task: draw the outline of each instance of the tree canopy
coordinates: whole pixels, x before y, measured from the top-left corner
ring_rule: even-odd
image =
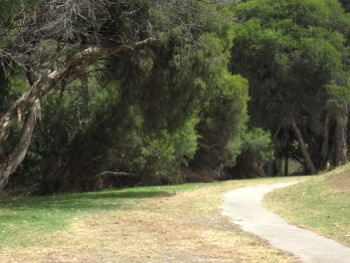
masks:
[[[348,71],[349,51],[348,45],[350,17],[336,0],[322,1],[258,1],[250,0],[235,7],[235,13],[238,21],[242,21],[235,29],[234,45],[232,52],[231,72],[240,73],[250,80],[250,113],[254,124],[272,131],[277,137],[287,133],[289,140],[297,140],[300,145],[300,156],[295,157],[303,159],[309,171],[313,173],[322,168],[328,163],[337,164],[345,163],[347,158],[347,109],[349,89]]]
[[[347,162],[349,139],[348,132],[350,15],[348,1],[326,0],[285,0],[209,1],[191,0],[171,1],[131,0],[75,0],[34,0],[30,1],[4,1],[0,8],[0,188],[24,185],[39,193],[50,193],[58,191],[77,191],[142,184],[161,184],[261,176],[271,172],[270,166],[283,158],[296,160],[302,164],[308,173],[314,173],[329,166]]]
[[[206,143],[219,144],[218,151],[227,152],[229,143],[238,139],[244,130],[247,117],[246,103],[248,99],[247,83],[242,77],[231,75],[228,70],[232,36],[231,12],[228,5],[203,3],[199,1],[184,1],[180,3],[159,1],[39,1],[27,6],[18,5],[14,2],[3,7],[12,10],[11,15],[2,21],[3,32],[1,55],[4,76],[9,84],[2,89],[9,94],[2,99],[9,105],[1,111],[0,133],[3,161],[0,171],[1,185],[6,186],[11,174],[17,171],[12,180],[14,184],[25,177],[29,181],[39,181],[44,192],[101,188],[104,184],[121,185],[130,183],[160,183],[181,181],[180,168],[187,166],[200,147]],[[233,153],[215,162],[211,168],[215,169],[228,160],[233,161],[239,152],[238,145]],[[218,134],[222,128],[225,135],[210,140],[209,133]],[[223,116],[219,121],[213,118],[217,113]]]

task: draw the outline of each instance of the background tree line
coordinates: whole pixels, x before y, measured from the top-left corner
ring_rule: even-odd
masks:
[[[330,164],[337,165],[346,162],[348,145],[349,27],[348,2],[335,0],[279,1],[215,1],[183,0],[179,1],[121,0],[80,0],[70,1],[60,0],[4,1],[0,8],[0,55],[1,59],[0,88],[0,187],[26,186],[39,193],[51,193],[59,191],[76,191],[144,184],[162,184],[262,176],[269,170],[263,165],[285,157],[299,160],[309,173],[314,173]]]

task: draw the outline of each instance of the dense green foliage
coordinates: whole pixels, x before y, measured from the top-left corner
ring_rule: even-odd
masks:
[[[231,72],[242,74],[249,79],[251,100],[249,108],[253,125],[271,130],[275,135],[279,152],[288,151],[300,160],[306,158],[304,153],[294,151],[291,146],[295,140],[302,144],[301,137],[307,146],[312,161],[317,168],[322,168],[328,163],[336,164],[345,162],[345,153],[341,159],[336,153],[347,146],[334,143],[340,141],[340,137],[347,138],[346,127],[341,130],[338,126],[347,126],[347,106],[349,99],[349,50],[348,43],[350,19],[349,15],[345,13],[339,2],[335,0],[321,1],[314,0],[304,1],[256,1],[252,0],[238,5],[234,8],[237,19],[243,22],[235,27],[235,35],[232,55]],[[298,137],[293,130],[293,123],[300,127],[302,136]]]
[[[34,133],[32,142],[26,158],[9,182],[14,186],[20,184],[32,185],[40,182],[38,192],[49,193],[57,191],[94,189],[115,186],[142,184],[177,183],[185,181],[181,169],[188,166],[220,172],[226,165],[232,165],[243,148],[242,139],[245,132],[247,120],[248,82],[240,75],[231,75],[228,70],[232,40],[233,25],[231,21],[232,14],[227,5],[210,5],[183,1],[183,5],[192,5],[193,10],[186,12],[180,8],[165,4],[164,8],[171,8],[182,21],[179,25],[166,10],[160,10],[151,4],[142,6],[137,17],[118,17],[121,27],[116,28],[109,26],[108,30],[117,35],[122,35],[126,41],[132,41],[137,26],[142,30],[147,26],[147,31],[143,32],[156,40],[141,51],[133,53],[128,56],[111,56],[100,64],[88,66],[82,74],[78,74],[65,83],[58,93],[54,92],[42,99],[42,119]],[[9,79],[9,96],[1,98],[10,104],[28,87],[20,69],[14,68],[14,72]],[[10,153],[20,134],[21,124],[13,126],[11,138],[3,145],[3,158]],[[209,159],[203,155],[209,145],[215,145]],[[41,48],[48,57],[53,46],[49,44]],[[147,17],[146,26],[139,20],[139,16]],[[135,8],[132,4],[128,5],[120,4],[125,8]],[[76,48],[69,43],[70,53]]]
[[[275,160],[292,158],[303,164],[308,172],[313,173],[329,165],[337,165],[346,162],[348,143],[348,119],[350,51],[349,47],[350,27],[349,5],[347,1],[327,0],[288,1],[250,0],[234,4],[230,1],[207,3],[200,1],[182,0],[177,3],[160,1],[80,0],[63,5],[61,1],[34,0],[23,5],[21,1],[6,1],[0,6],[1,21],[0,57],[2,69],[0,73],[0,161],[0,179],[7,171],[17,170],[10,178],[10,186],[28,185],[43,193],[72,190],[85,190],[128,185],[180,183],[186,180],[202,180],[201,175],[210,179],[263,176]],[[22,137],[30,117],[30,106],[36,98],[41,104],[41,122],[36,124],[29,149],[24,146]],[[32,90],[33,98],[22,97],[26,90]],[[38,85],[50,85],[36,94]],[[23,164],[14,170],[10,162]],[[9,131],[5,118],[11,118]],[[15,156],[26,155],[24,162]]]

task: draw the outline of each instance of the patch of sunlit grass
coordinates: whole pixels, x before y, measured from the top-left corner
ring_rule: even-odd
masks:
[[[60,195],[48,197],[34,197],[8,198],[0,199],[0,250],[6,251],[11,260],[18,255],[22,255],[20,259],[28,257],[29,254],[34,258],[32,262],[41,262],[37,256],[30,247],[36,246],[35,252],[41,248],[57,253],[57,247],[63,244],[76,251],[75,245],[88,246],[96,243],[96,251],[100,251],[98,245],[104,241],[106,231],[114,232],[123,239],[111,239],[112,247],[121,247],[128,248],[132,251],[150,251],[147,247],[151,244],[157,249],[162,248],[167,244],[176,257],[180,250],[200,257],[213,254],[228,260],[234,255],[238,258],[242,258],[243,262],[254,262],[257,258],[271,257],[271,262],[276,258],[277,262],[290,262],[286,256],[273,249],[259,239],[246,234],[229,224],[228,220],[220,215],[220,206],[225,192],[242,186],[294,180],[296,178],[259,178],[261,179],[242,180],[204,184],[194,184],[142,187],[86,193]],[[126,262],[138,262],[134,257],[142,258],[142,254],[134,255],[123,255],[131,260]],[[69,244],[72,237],[79,239],[82,232],[86,234],[79,242]],[[163,248],[167,251],[160,250],[159,255],[170,251]],[[190,246],[194,247],[192,252],[187,251]],[[73,233],[79,227],[78,235]],[[75,251],[72,256],[77,257]],[[141,243],[146,245],[142,247]],[[123,253],[129,250],[125,249]]]
[[[277,190],[267,195],[264,201],[266,206],[270,209],[281,215],[290,222],[315,231],[323,235],[334,239],[350,247],[350,178],[350,163],[323,175],[313,177],[309,180],[301,184]]]
[[[161,186],[141,187],[119,190],[110,190],[97,192],[73,194],[69,194],[46,197],[24,197],[10,198],[3,196],[0,200],[0,248],[28,246],[29,244],[34,243],[39,239],[41,233],[56,231],[65,229],[71,223],[77,220],[82,216],[87,214],[126,208],[129,201],[138,202],[147,198],[172,196],[174,191],[181,192],[188,191],[205,187],[215,186],[216,182],[211,184],[188,184],[173,186]]]

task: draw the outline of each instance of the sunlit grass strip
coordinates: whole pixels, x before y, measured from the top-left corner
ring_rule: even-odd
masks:
[[[313,177],[308,181],[304,183],[275,191],[267,195],[264,201],[266,206],[273,211],[281,215],[290,222],[312,230],[346,245],[350,247],[350,163],[323,175]]]
[[[139,204],[153,198],[171,197],[176,190],[177,195],[203,188],[214,188],[211,194],[210,200],[221,200],[224,192],[241,186],[255,184],[268,183],[272,183],[276,180],[293,180],[293,178],[261,178],[260,179],[229,181],[231,182],[220,182],[205,184],[190,184],[163,186],[139,187],[120,190],[109,190],[89,193],[69,194],[47,197],[25,197],[9,199],[0,199],[0,249],[9,248],[26,247],[35,244],[40,241],[43,234],[66,230],[70,227],[72,223],[76,222],[86,215],[91,214],[98,214],[111,211],[132,211]],[[205,203],[206,209],[219,209],[220,202],[212,203]],[[185,208],[178,207],[180,210]]]
[[[159,196],[165,196],[174,194],[175,188],[177,192],[188,191],[204,187],[214,186],[214,184],[189,184],[173,186],[151,187],[142,187],[119,190],[113,190],[88,193],[59,195],[50,197],[26,197],[0,200],[0,248],[27,246],[35,242],[39,239],[41,233],[51,232],[67,228],[72,221],[79,220],[80,217],[88,213],[95,213],[118,209],[122,207],[127,207],[130,202],[138,202],[144,199]]]

